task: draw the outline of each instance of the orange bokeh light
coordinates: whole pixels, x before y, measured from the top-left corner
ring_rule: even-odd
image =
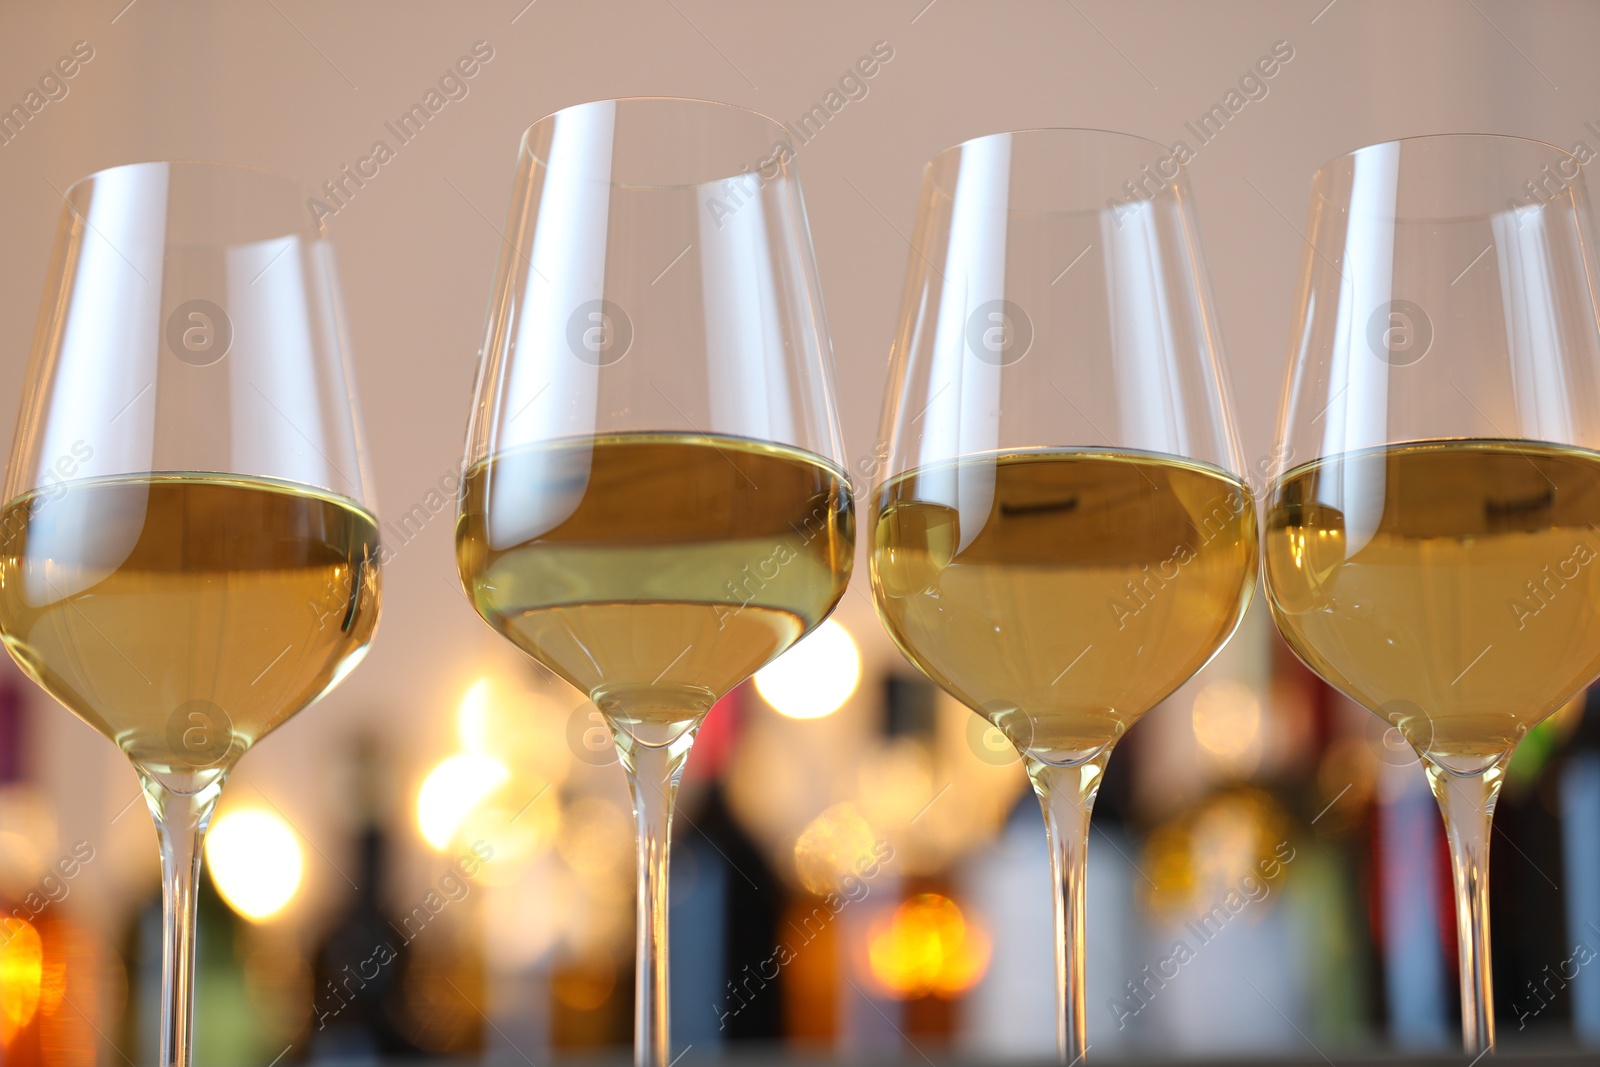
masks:
[[[31,924],[17,919],[7,919],[0,923],[0,1045],[9,1044],[19,1031],[30,1022],[39,1008],[43,975],[43,951],[41,937]]]
[[[873,923],[868,936],[868,960],[873,977],[885,992],[898,999],[913,999],[930,995],[949,1000],[967,991],[981,979],[990,961],[991,945],[983,930],[968,920],[954,901],[939,894],[920,894],[905,901],[890,914]]]

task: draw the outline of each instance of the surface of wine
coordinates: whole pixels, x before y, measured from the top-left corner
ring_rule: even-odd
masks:
[[[1267,522],[1266,570],[1272,608],[1281,631],[1301,658],[1335,687],[1398,726],[1413,744],[1465,767],[1503,752],[1600,673],[1600,534],[1600,453],[1524,441],[1452,440],[1394,446],[1329,457],[1297,468],[1277,481]]]
[[[602,710],[664,723],[700,712],[819,623],[837,602],[847,585],[853,561],[853,504],[843,472],[813,454],[769,443],[703,435],[631,433],[559,441],[500,454],[468,471],[456,534],[459,573],[479,614],[507,638],[592,698]]]
[[[1079,450],[1032,450],[976,456],[911,470],[883,486],[877,504],[872,562],[876,603],[891,635],[910,658],[938,684],[999,726],[1014,742],[1051,761],[1080,758],[1117,739],[1131,723],[1186,680],[1219,649],[1236,626],[1253,589],[1257,556],[1253,498],[1241,481],[1214,468],[1159,455]]]
[[[39,684],[158,778],[228,767],[250,745],[333,686],[359,660],[378,617],[377,531],[372,516],[348,500],[303,486],[213,474],[161,473],[65,483],[46,494],[21,496],[0,512],[0,630],[12,655]]]

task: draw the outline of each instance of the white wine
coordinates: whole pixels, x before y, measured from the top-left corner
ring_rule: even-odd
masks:
[[[1394,723],[1414,745],[1454,771],[1481,769],[1600,674],[1600,453],[1521,440],[1449,440],[1397,445],[1328,457],[1293,469],[1275,484],[1267,523],[1266,573],[1273,615],[1290,645],[1311,668],[1353,699]]]
[[[854,507],[844,473],[816,455],[780,445],[727,437],[669,433],[627,433],[553,442],[500,454],[474,466],[466,475],[456,535],[458,570],[478,613],[509,640],[592,698],[602,710],[642,721],[681,722],[698,714],[821,622],[844,594],[853,563]]]
[[[224,772],[251,744],[335,685],[360,660],[378,617],[377,529],[373,517],[350,500],[308,487],[260,479],[201,473],[157,473],[68,483],[11,501],[0,514],[0,632],[13,657],[46,691],[119,746],[139,767],[171,784],[196,772]]]
[[[974,456],[908,471],[883,487],[878,498],[871,568],[878,609],[892,637],[917,667],[1033,754],[1052,763],[1084,758],[1120,737],[1131,724],[1203,666],[1235,629],[1254,587],[1257,554],[1253,497],[1241,480],[1215,468],[1167,456],[1113,451],[1043,449]]]

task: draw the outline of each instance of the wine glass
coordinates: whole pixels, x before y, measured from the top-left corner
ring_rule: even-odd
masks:
[[[1264,532],[1265,576],[1274,619],[1293,650],[1322,678],[1396,727],[1418,752],[1444,817],[1454,872],[1464,1044],[1476,1053],[1494,1043],[1488,912],[1488,853],[1493,810],[1512,751],[1525,733],[1600,674],[1600,535],[1600,335],[1596,328],[1594,226],[1576,158],[1553,146],[1510,136],[1440,135],[1369,145],[1326,164],[1313,180],[1310,221]]]
[[[42,688],[121,748],[135,766],[160,839],[163,888],[162,1064],[190,1064],[196,902],[204,833],[224,781],[245,750],[339,682],[363,656],[379,615],[378,536],[367,490],[334,270],[326,234],[305,208],[308,193],[293,181],[243,167],[201,162],[151,162],[103,169],[69,187],[60,219],[0,512],[0,632],[11,655]]]
[[[639,835],[635,1062],[656,1067],[668,1064],[667,869],[672,810],[679,778],[698,727],[713,703],[824,620],[844,593],[853,562],[854,513],[833,400],[830,346],[790,139],[781,124],[740,108],[707,101],[639,98],[593,102],[560,110],[526,130],[489,316],[467,444],[456,536],[459,574],[478,613],[500,634],[590,697],[608,722],[628,778]]]
[[[1254,504],[1228,411],[1218,337],[1182,165],[1166,148],[1141,138],[1095,130],[1035,130],[978,137],[937,155],[925,173],[884,414],[881,469],[873,497],[872,582],[879,615],[904,654],[936,683],[1000,729],[1018,747],[1045,813],[1054,877],[1059,1051],[1063,1062],[1085,1054],[1084,879],[1090,811],[1113,745],[1134,722],[1207,663],[1235,630],[1254,587],[1257,553]]]

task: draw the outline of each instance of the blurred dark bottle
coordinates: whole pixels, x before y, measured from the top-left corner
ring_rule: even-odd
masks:
[[[785,894],[783,884],[729,805],[722,779],[750,702],[759,698],[748,681],[724,697],[707,716],[688,767],[679,805],[683,815],[674,828],[672,871],[672,1016],[675,1045],[708,1050],[728,1042],[775,1042],[782,1037],[788,976],[780,977],[771,963]]]
[[[1561,981],[1570,981],[1572,1026],[1577,1040],[1588,1047],[1600,1046],[1600,686],[1589,689],[1581,717],[1565,747],[1564,756],[1556,770],[1562,819],[1563,885],[1565,889],[1566,939],[1562,956],[1551,964]],[[1539,975],[1542,984],[1548,973]]]
[[[197,928],[195,954],[194,1054],[196,1063],[264,1063],[284,1049],[273,1044],[292,1024],[286,1024],[284,1005],[263,1001],[250,971],[248,955],[263,935],[226,903],[209,874],[201,878],[196,899]],[[134,912],[122,940],[122,954],[127,976],[127,997],[121,1020],[122,1035],[115,1045],[136,1062],[158,1062],[162,985],[162,911],[159,887],[155,887]],[[150,830],[150,848],[155,849],[154,830]],[[135,819],[140,813],[130,810],[125,817]]]
[[[364,738],[356,742],[344,769],[344,810],[354,818],[356,863],[350,873],[355,887],[347,908],[334,919],[313,954],[312,1007],[309,1044],[312,1059],[363,1059],[415,1055],[424,1050],[410,1038],[404,995],[410,962],[405,939],[389,915],[382,895],[389,876],[391,848],[387,828],[388,796],[377,744]]]
[[[1297,836],[1295,870],[1304,922],[1301,938],[1308,947],[1300,962],[1312,992],[1308,1000],[1314,1034],[1351,1044],[1366,1042],[1385,1011],[1383,960],[1373,944],[1378,922],[1370,904],[1383,896],[1378,883],[1379,778],[1389,764],[1413,762],[1415,758],[1400,736],[1365,709],[1354,706],[1299,661],[1274,629],[1270,636],[1271,678],[1266,699],[1280,739],[1273,758],[1266,759],[1270,789],[1292,814]]]

